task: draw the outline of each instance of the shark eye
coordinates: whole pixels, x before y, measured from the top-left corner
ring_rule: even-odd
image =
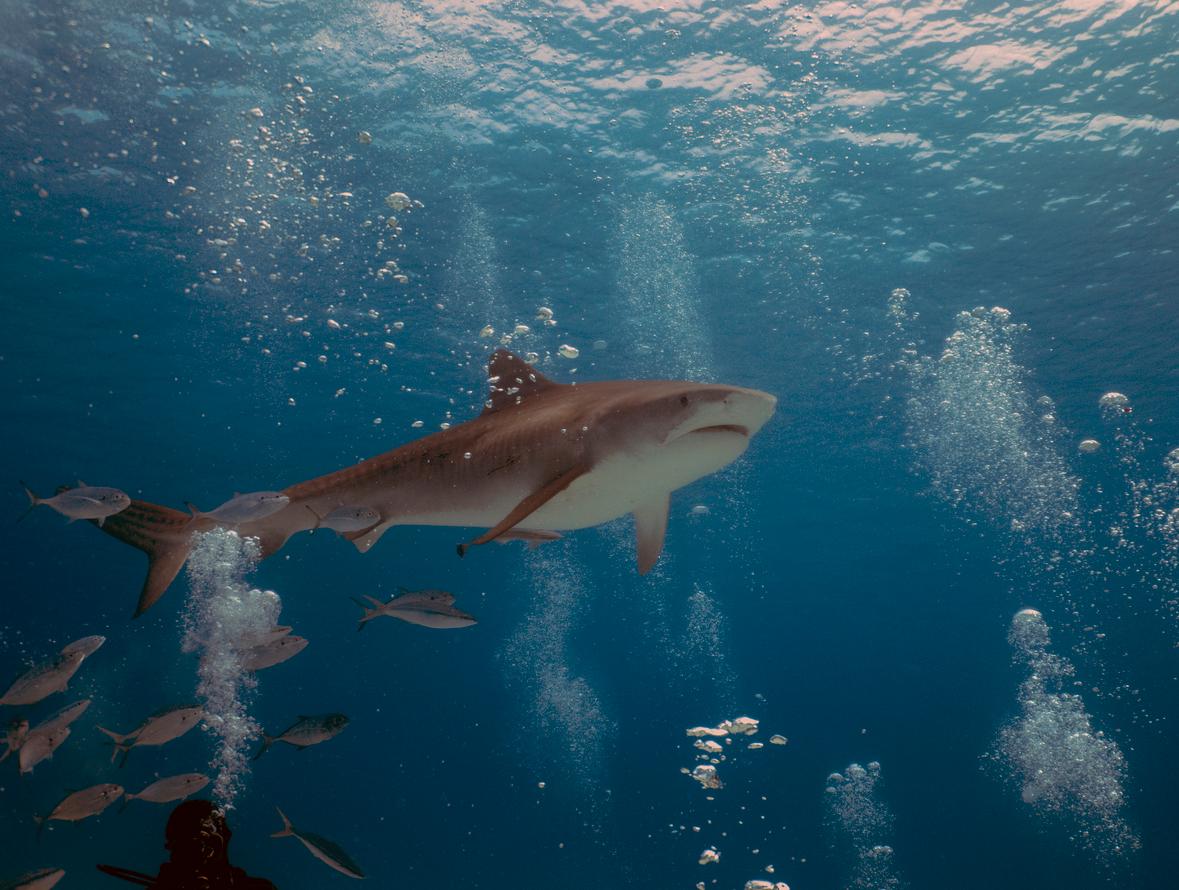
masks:
[[[679,400],[681,406],[687,406],[689,401],[688,397],[685,395],[681,395]]]

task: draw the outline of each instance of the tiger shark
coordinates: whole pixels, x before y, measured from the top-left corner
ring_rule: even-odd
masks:
[[[283,489],[289,503],[273,514],[234,527],[240,535],[258,538],[263,559],[277,552],[294,533],[314,530],[319,517],[344,507],[367,510],[378,518],[371,527],[341,534],[366,553],[389,528],[402,524],[486,529],[459,549],[459,553],[509,534],[538,536],[599,525],[630,513],[635,517],[638,570],[643,575],[655,565],[664,545],[670,493],[735,461],[775,411],[777,399],[768,393],[735,386],[678,381],[632,380],[563,384],[552,381],[510,351],[495,351],[489,362],[490,395],[479,416],[348,467]],[[195,534],[218,527],[217,520],[134,499],[126,509],[106,518],[101,530],[148,553],[150,567],[134,613],[136,618],[158,601],[187,561]]]

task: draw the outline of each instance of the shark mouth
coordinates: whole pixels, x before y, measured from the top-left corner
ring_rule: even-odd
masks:
[[[749,431],[747,427],[735,424],[721,424],[702,427],[690,431],[691,434],[706,433],[714,433],[721,432],[736,433],[745,437],[749,438]]]

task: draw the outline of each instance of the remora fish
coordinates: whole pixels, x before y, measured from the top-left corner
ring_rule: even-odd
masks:
[[[449,629],[467,627],[477,623],[474,617],[453,607],[455,599],[453,594],[437,590],[409,591],[399,588],[403,594],[383,603],[372,597],[365,597],[374,607],[369,609],[360,599],[353,599],[364,611],[363,617],[359,620],[358,631],[363,629],[366,623],[376,617],[387,616],[400,619],[413,624],[438,629]]]
[[[65,870],[60,868],[43,868],[8,882],[0,883],[0,890],[52,890],[65,874]]]
[[[338,713],[325,714],[327,715],[298,716],[296,723],[274,737],[263,732],[263,745],[253,759],[258,759],[269,750],[271,746],[277,742],[284,742],[297,748],[302,749],[327,741],[340,733],[349,724],[349,719],[346,715]]]
[[[18,756],[19,774],[24,775],[30,774],[36,766],[43,761],[52,757],[57,748],[61,746],[71,734],[69,726],[62,726],[27,738],[20,748]]]
[[[101,813],[124,794],[123,786],[108,783],[97,785],[72,793],[65,798],[46,816],[34,816],[39,834],[45,822],[51,820],[72,821],[76,822]]]
[[[19,749],[27,737],[29,729],[29,721],[24,718],[15,718],[10,722],[5,735],[5,742],[8,748],[0,758],[0,762],[6,760],[8,756]]]
[[[317,835],[295,829],[282,810],[276,808],[283,822],[283,829],[272,834],[272,838],[295,836],[312,855],[333,869],[349,877],[360,879],[365,877],[362,871],[343,849],[333,842]]]
[[[289,497],[281,492],[263,491],[244,494],[238,494],[212,511],[201,513],[193,504],[188,504],[193,519],[202,519],[211,520],[216,524],[236,527],[244,524],[261,521],[286,507],[289,503]]]
[[[304,649],[308,643],[308,639],[295,635],[281,637],[269,643],[249,649],[242,654],[242,666],[245,671],[258,671],[276,665],[293,657]]]
[[[558,540],[562,537],[559,533],[550,531],[540,531],[524,529],[511,529],[493,540],[499,544],[506,544],[516,541],[526,542],[529,550],[535,549],[542,544],[551,541]]]
[[[80,482],[78,487],[63,490],[48,498],[42,498],[33,493],[28,486],[21,483],[30,501],[30,506],[25,515],[38,505],[45,505],[68,517],[71,522],[78,519],[95,520],[100,527],[104,524],[105,519],[126,509],[131,504],[131,498],[124,492],[116,488],[88,486]]]
[[[320,528],[327,528],[341,534],[367,531],[378,523],[381,517],[378,511],[370,507],[341,506],[333,510],[324,516],[320,516],[308,505],[307,509],[311,511],[317,521],[311,532]]]
[[[208,776],[201,774],[181,774],[162,778],[150,784],[137,794],[126,792],[120,813],[134,798],[156,803],[167,803],[184,799],[202,790],[211,781]]]
[[[774,412],[777,400],[767,393],[728,385],[670,381],[622,381],[557,384],[508,351],[499,349],[490,360],[491,395],[479,417],[422,438],[354,466],[284,489],[290,504],[269,517],[239,524],[238,533],[260,539],[263,558],[275,554],[293,534],[314,528],[316,514],[325,515],[341,504],[376,509],[382,520],[370,530],[344,534],[364,553],[390,528],[399,524],[486,528],[471,544],[483,544],[521,527],[536,532],[571,530],[594,526],[630,513],[635,516],[639,573],[646,574],[655,563],[663,547],[670,493],[735,461]],[[134,499],[130,507],[106,522],[102,530],[148,553],[149,568],[135,614],[141,614],[160,598],[187,560],[195,533],[214,529],[216,521]]]
[[[120,751],[125,754],[119,766],[125,765],[127,757],[131,748],[141,746],[159,746],[180,737],[196,726],[204,715],[201,706],[180,706],[182,707],[163,709],[148,717],[140,727],[128,734],[119,734],[99,726],[96,728],[111,738],[114,743],[111,759],[112,764]]]

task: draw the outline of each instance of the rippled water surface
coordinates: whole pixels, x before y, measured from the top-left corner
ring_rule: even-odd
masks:
[[[62,692],[32,707],[0,707],[1,731],[20,713],[35,724],[78,697],[94,699],[55,755],[22,778],[12,758],[0,765],[0,881],[44,865],[67,869],[61,887],[97,887],[96,862],[156,872],[168,806],[144,802],[36,836],[34,823],[72,789],[116,781],[136,793],[160,776],[206,771],[229,810],[235,862],[287,889],[347,882],[278,832],[277,804],[296,825],[338,842],[379,887],[743,887],[754,879],[807,888],[1166,887],[1174,880],[1179,606],[1179,98],[1179,6],[1173,2],[901,3],[510,2],[0,2],[0,395],[5,473],[0,685],[88,633],[107,637]],[[81,479],[162,504],[211,509],[237,492],[281,489],[475,416],[484,400],[489,354],[502,344],[561,382],[664,377],[731,383],[773,392],[779,411],[737,463],[672,495],[667,548],[652,574],[638,577],[629,518],[531,549],[515,543],[454,556],[459,529],[395,527],[366,555],[322,529],[257,565],[250,543],[212,538],[161,602],[132,622],[144,558],[88,526],[28,505],[18,479],[43,496]],[[393,598],[399,587],[450,590],[478,625],[442,631],[381,618],[357,635],[355,597]],[[99,725],[126,733],[153,712],[201,699],[206,727],[112,765]],[[275,619],[309,640],[307,650],[251,679],[228,632],[263,632]],[[302,753],[280,744],[255,764],[252,735],[333,711],[350,717],[345,732]],[[757,735],[728,734],[712,751],[684,732],[741,716],[761,721]],[[715,764],[720,789],[683,774]]]

